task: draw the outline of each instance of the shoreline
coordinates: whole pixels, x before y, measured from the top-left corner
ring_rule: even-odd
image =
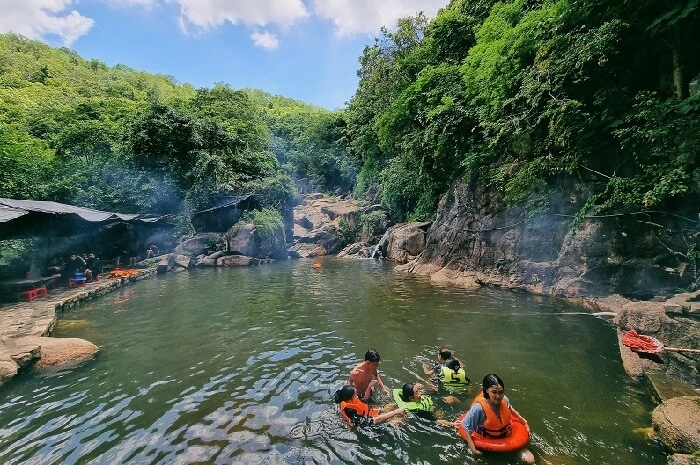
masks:
[[[103,278],[95,282],[88,283],[83,287],[54,290],[46,297],[29,302],[10,303],[0,306],[0,388],[21,372],[21,370],[35,363],[45,366],[51,366],[62,363],[79,361],[89,358],[99,350],[92,342],[74,338],[55,338],[50,335],[55,327],[59,313],[70,309],[81,303],[115,291],[125,285],[153,276],[158,272],[156,267],[139,270],[129,277],[113,278]]]

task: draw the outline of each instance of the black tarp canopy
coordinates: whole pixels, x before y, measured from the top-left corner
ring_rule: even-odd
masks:
[[[0,198],[0,240],[33,237],[60,237],[73,236],[92,231],[100,227],[116,223],[127,223],[146,226],[162,226],[166,224],[165,218],[161,216],[115,213],[74,206],[51,201],[20,200]]]
[[[219,205],[208,209],[196,212],[192,216],[192,224],[197,232],[223,232],[228,230],[231,226],[237,222],[244,211],[248,211],[261,208],[253,193],[252,194],[237,196],[229,196],[220,200]]]

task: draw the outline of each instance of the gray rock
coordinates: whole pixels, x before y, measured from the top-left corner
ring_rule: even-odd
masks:
[[[195,262],[195,266],[202,267],[217,266],[217,259],[209,258],[210,257],[205,257],[200,259]]]
[[[156,267],[157,269],[157,273],[160,274],[170,271],[174,268],[175,264],[175,254],[168,254],[160,259]]]
[[[700,449],[700,397],[686,396],[670,399],[660,404],[652,413],[652,424],[655,432],[659,439],[674,452],[689,454]]]
[[[311,230],[314,229],[314,225],[310,219],[306,216],[302,216],[294,219],[294,224],[296,224],[302,227],[307,230]]]
[[[182,255],[176,255],[174,258],[175,266],[182,268],[187,269],[189,268],[192,261],[189,257]]]
[[[192,257],[203,254],[213,253],[214,251],[223,249],[225,246],[225,242],[222,235],[215,233],[204,233],[185,240],[176,246],[173,252],[175,255],[186,255]]]
[[[2,386],[15,376],[19,370],[19,366],[14,361],[10,360],[0,360],[0,387]]]
[[[426,230],[432,223],[422,222],[420,223],[411,223],[396,225],[392,230],[386,242],[385,249],[381,251],[384,257],[400,264],[406,263],[413,259],[425,249],[426,243]]]
[[[217,265],[226,267],[237,266],[247,266],[256,265],[260,263],[259,259],[253,257],[240,255],[228,255],[217,259]]]
[[[254,224],[242,224],[240,223],[235,225],[226,233],[227,249],[230,252],[234,254],[249,256],[254,256],[256,247],[255,243],[254,228]]]

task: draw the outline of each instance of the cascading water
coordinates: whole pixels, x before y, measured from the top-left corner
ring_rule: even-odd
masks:
[[[394,228],[394,225],[386,230],[384,234],[379,241],[374,247],[370,256],[371,259],[374,259],[378,252],[380,254],[379,258],[382,258],[382,255],[380,251],[381,247],[385,244]]]

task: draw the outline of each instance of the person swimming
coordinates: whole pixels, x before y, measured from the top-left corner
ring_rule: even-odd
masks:
[[[334,393],[334,402],[339,405],[339,409],[342,417],[350,426],[370,426],[376,423],[384,422],[398,415],[405,413],[405,409],[400,407],[381,414],[379,409],[370,407],[357,396],[357,390],[353,387],[349,385],[345,385]],[[370,383],[369,390],[378,381],[373,379]]]

